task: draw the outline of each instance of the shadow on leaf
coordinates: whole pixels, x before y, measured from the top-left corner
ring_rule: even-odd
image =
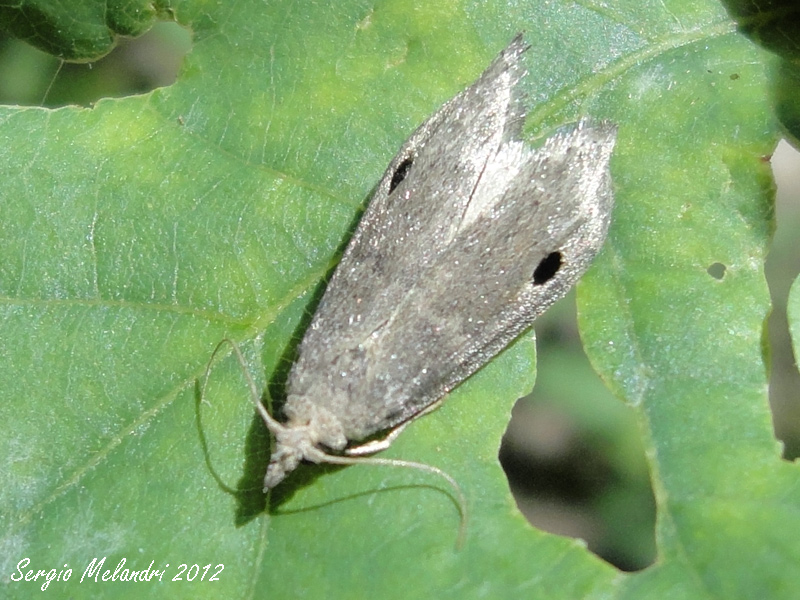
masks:
[[[203,430],[201,417],[202,387],[197,380],[195,387],[196,422],[206,464],[210,473],[222,490],[236,498],[237,504],[235,523],[237,527],[246,524],[263,512],[267,505],[267,495],[263,490],[263,482],[271,453],[271,437],[268,429],[258,414],[254,414],[245,441],[243,474],[234,488],[225,483],[213,466],[206,437]],[[324,294],[325,289],[358,223],[363,212],[363,207],[352,222],[345,237],[336,252],[335,258],[323,279],[312,292],[309,304],[293,333],[270,378],[260,400],[270,413],[279,419],[287,397],[287,385],[292,366],[297,358],[302,337],[312,320],[316,309]],[[302,464],[269,495],[269,513],[278,513],[281,505],[293,497],[297,491],[312,484],[321,475],[344,467],[330,464],[318,465]]]

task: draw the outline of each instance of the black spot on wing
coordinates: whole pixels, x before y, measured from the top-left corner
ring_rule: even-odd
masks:
[[[414,160],[414,156],[409,156],[402,161],[395,170],[392,176],[389,189],[389,193],[391,194],[401,182],[405,179],[409,172]]]
[[[539,262],[539,264],[534,271],[533,276],[533,282],[537,285],[543,285],[553,277],[554,277],[561,267],[562,263],[562,256],[560,252],[552,252]]]

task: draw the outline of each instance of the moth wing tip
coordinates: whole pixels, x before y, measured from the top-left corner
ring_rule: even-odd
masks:
[[[529,49],[532,46],[524,40],[525,31],[519,31],[505,49],[504,54],[508,54],[517,57]]]

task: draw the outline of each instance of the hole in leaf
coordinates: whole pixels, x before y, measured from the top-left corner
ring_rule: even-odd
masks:
[[[20,40],[0,36],[0,104],[41,106],[53,108],[68,105],[90,106],[101,98],[126,96],[145,93],[159,87],[164,87],[174,83],[185,55],[191,47],[191,32],[174,22],[159,22],[143,35],[134,39],[122,39],[114,50],[97,61],[84,63],[65,62]]]
[[[577,331],[573,298],[569,295],[537,320],[537,381],[533,393],[517,402],[500,448],[500,459],[519,509],[532,525],[547,532],[585,540],[590,551],[625,572],[646,569],[656,558],[655,531],[656,507],[645,450],[634,410],[620,403],[597,376],[583,351]]]
[[[726,267],[723,263],[715,262],[706,269],[709,275],[718,280],[722,280],[724,277],[726,271]]]
[[[792,285],[796,280],[798,271],[797,231],[800,226],[800,214],[797,209],[800,204],[800,153],[784,140],[779,143],[772,156],[772,168],[777,188],[774,215],[777,224],[766,261],[765,272],[771,295],[773,308],[768,319],[768,335],[770,362],[769,398],[774,420],[773,426],[776,436],[783,444],[783,457],[789,461],[797,461],[800,456],[800,377],[793,345],[797,345],[797,339],[793,340],[791,319],[786,308]]]

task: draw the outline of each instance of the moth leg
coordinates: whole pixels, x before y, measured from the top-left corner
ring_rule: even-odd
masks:
[[[373,454],[387,449],[397,438],[411,421],[406,421],[393,429],[383,438],[370,441],[364,444],[351,448],[345,450],[345,455],[350,456],[363,456]]]
[[[439,408],[445,399],[441,398],[406,421],[391,429],[385,437],[367,442],[363,444],[345,450],[345,455],[350,456],[363,456],[376,453],[385,450],[390,447],[407,426],[415,420],[432,412]]]

